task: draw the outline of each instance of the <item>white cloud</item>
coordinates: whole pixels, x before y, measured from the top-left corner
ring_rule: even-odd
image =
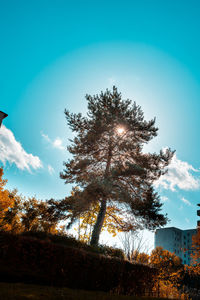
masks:
[[[182,190],[196,190],[200,188],[200,179],[196,177],[194,173],[200,172],[197,170],[191,165],[184,161],[179,160],[175,154],[172,159],[171,163],[168,167],[168,172],[164,175],[159,178],[155,183],[156,188],[157,187],[162,187],[166,189],[171,189],[169,190],[175,191],[177,187]]]
[[[190,220],[187,218],[185,218],[185,221],[188,223],[190,223]]]
[[[53,175],[55,172],[54,168],[50,165],[48,165],[48,170],[50,175]]]
[[[164,203],[165,202],[169,201],[169,198],[165,196],[162,196],[161,199]]]
[[[192,205],[191,202],[183,197],[181,199],[182,203],[183,201],[186,205],[191,206]]]
[[[64,150],[63,142],[58,136],[53,142],[53,146],[56,148],[61,149],[59,150]]]
[[[53,140],[50,139],[49,136],[43,133],[41,133],[41,134],[44,139],[45,140],[49,143],[55,148],[62,150],[66,149],[65,148],[63,145],[63,142],[61,138],[59,137],[57,137]]]
[[[41,133],[42,136],[46,141],[51,142],[50,138],[48,137],[49,136],[43,133]]]
[[[1,160],[4,164],[7,162],[12,163],[10,164],[14,163],[18,168],[23,170],[26,169],[30,171],[30,168],[37,169],[42,167],[42,163],[38,156],[35,156],[31,154],[28,154],[23,148],[20,142],[16,141],[15,137],[11,130],[7,129],[3,124],[0,130],[0,162]]]

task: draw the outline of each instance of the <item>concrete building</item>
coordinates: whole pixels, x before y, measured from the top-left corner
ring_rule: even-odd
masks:
[[[191,248],[192,244],[192,236],[196,234],[198,230],[194,229],[182,230],[175,227],[168,227],[170,228],[157,229],[155,235],[155,247],[161,246],[164,249],[169,251],[173,253],[181,258],[184,265],[185,264],[190,265],[191,261],[190,255],[192,250]]]

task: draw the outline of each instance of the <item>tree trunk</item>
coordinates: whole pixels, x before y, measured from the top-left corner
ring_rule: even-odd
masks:
[[[97,217],[96,223],[95,223],[91,238],[90,245],[95,246],[99,245],[98,244],[100,235],[104,220],[106,212],[106,199],[103,199],[101,202],[100,210]],[[105,171],[104,178],[106,178],[109,176],[111,160],[112,156],[112,146],[110,142],[109,148],[107,162]]]
[[[104,220],[106,212],[106,200],[102,200],[99,213],[98,212],[97,220],[94,226],[90,243],[90,245],[95,246],[99,245],[98,244],[100,235]]]

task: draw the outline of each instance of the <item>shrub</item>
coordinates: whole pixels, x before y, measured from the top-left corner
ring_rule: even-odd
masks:
[[[68,247],[72,247],[82,249],[86,251],[87,251],[113,257],[117,257],[121,259],[124,259],[124,254],[123,250],[116,248],[111,247],[104,245],[96,246],[91,246],[83,242],[76,239],[72,236],[68,235],[62,235],[46,233],[41,231],[35,231],[37,232],[32,231],[28,231],[21,234],[23,236],[33,237],[41,240],[45,240],[50,241],[56,244],[60,244]]]
[[[91,290],[112,291],[124,294],[141,294],[146,289],[151,289],[153,284],[153,276],[156,272],[155,269],[144,265],[133,264],[127,261],[111,257],[107,257],[86,251],[82,249],[63,246],[63,245],[50,242],[50,241],[29,236],[19,236],[8,234],[4,234],[0,236],[0,262],[1,266],[0,273],[0,281],[18,281],[28,283],[44,284],[58,286],[64,286],[77,289]]]

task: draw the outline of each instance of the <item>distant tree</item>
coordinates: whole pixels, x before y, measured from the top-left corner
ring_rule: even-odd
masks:
[[[52,200],[44,201],[38,200],[34,197],[26,199],[26,198],[18,194],[17,190],[10,191],[4,187],[6,186],[7,180],[3,179],[3,168],[0,168],[0,231],[7,231],[15,233],[18,233],[26,231],[42,231],[46,232],[55,233],[60,232],[59,223],[60,215],[52,204]]]
[[[165,168],[169,163],[173,155],[172,151],[168,149],[157,154],[143,153],[143,146],[156,136],[158,130],[154,125],[156,120],[145,121],[141,108],[129,100],[122,100],[121,95],[114,86],[112,91],[106,90],[106,92],[96,96],[85,95],[88,102],[88,110],[87,117],[83,117],[81,113],[75,114],[65,110],[65,115],[69,126],[76,135],[68,148],[69,151],[73,157],[64,163],[65,169],[60,175],[65,181],[65,183],[73,183],[80,186],[81,190],[76,192],[73,196],[65,198],[65,207],[72,212],[70,225],[84,212],[88,211],[90,207],[96,203],[100,202],[100,209],[93,230],[91,238],[91,245],[97,245],[104,221],[108,205],[114,203],[125,211],[125,215],[129,218],[130,222],[129,230],[141,223],[143,227],[150,229],[165,225],[167,221],[167,217],[160,213],[162,205],[158,195],[153,188],[153,182],[165,173]]]
[[[157,268],[159,271],[159,278],[166,281],[166,282],[170,281],[171,283],[175,283],[180,279],[179,277],[180,271],[181,273],[184,269],[181,258],[180,258],[173,253],[172,253],[167,250],[165,250],[161,247],[156,247],[152,252],[150,256],[150,264]]]
[[[147,240],[144,237],[142,231],[132,230],[128,232],[124,232],[119,235],[119,239],[121,243],[122,247],[127,259],[131,261],[138,261],[138,257],[141,256],[142,253],[149,251],[149,248]],[[148,261],[145,259],[146,262],[145,263]]]
[[[57,233],[58,231],[58,225],[59,221],[57,217],[55,217],[54,212],[49,202],[47,201],[36,200],[35,196],[24,201],[22,205],[21,220],[22,225],[23,227],[23,231],[41,231],[49,233]]]
[[[5,187],[7,180],[3,179],[3,168],[0,168],[0,230],[5,231],[11,231],[16,233],[21,231],[21,226],[19,213],[21,208],[20,204],[21,202],[21,197],[17,195],[17,190],[14,190],[11,192],[7,189]]]
[[[188,299],[187,295],[184,292],[183,282],[184,272],[184,266],[181,259],[173,253],[163,249],[162,247],[156,247],[152,252],[149,259],[149,263],[153,266],[157,268],[158,272],[157,278],[155,280],[155,289],[159,289],[160,296],[168,298],[172,298],[171,297],[179,299]]]
[[[184,282],[188,287],[192,293],[190,298],[194,298],[194,300],[196,296],[197,300],[200,293],[200,228],[198,227],[197,226],[197,231],[195,235],[194,234],[192,238],[191,257],[191,263],[188,267],[188,265],[185,265],[185,275]]]
[[[5,228],[7,228],[7,231],[9,231],[13,233],[20,233],[23,229],[21,222],[21,217],[22,205],[23,197],[20,195],[19,195],[17,190],[15,188],[13,191],[9,192],[9,196],[12,200],[12,203],[6,211],[4,215],[3,222],[3,223],[5,226],[5,227],[1,229],[6,230]]]
[[[143,252],[139,252],[138,250],[134,250],[132,253],[131,257],[131,261],[134,262],[145,264],[148,264],[149,262],[149,255],[147,253]]]
[[[200,228],[197,228],[197,233],[192,238],[192,248],[191,257],[192,267],[190,269],[191,272],[195,274],[200,275]]]
[[[13,200],[10,196],[10,194],[8,190],[4,188],[7,182],[7,180],[3,179],[3,168],[0,168],[0,229],[2,229],[2,227],[5,227],[3,223],[4,223],[3,221],[5,214],[9,208],[13,206]]]

